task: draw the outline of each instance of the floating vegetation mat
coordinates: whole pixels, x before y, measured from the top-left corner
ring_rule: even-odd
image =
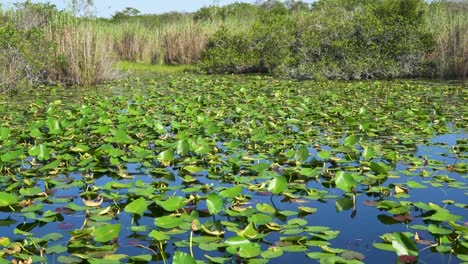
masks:
[[[53,263],[286,263],[459,263],[468,261],[467,109],[468,93],[466,86],[410,81],[382,82],[331,82],[327,83],[282,81],[264,77],[206,77],[193,76],[152,80],[129,80],[99,88],[101,92],[87,92],[73,99],[43,99],[20,105],[9,102],[0,105],[0,263],[48,262]]]

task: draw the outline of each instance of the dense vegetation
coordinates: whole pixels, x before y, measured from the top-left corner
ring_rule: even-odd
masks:
[[[468,6],[467,2],[435,1],[427,3],[422,0],[323,0],[310,4],[299,1],[278,1],[270,0],[256,4],[236,3],[221,7],[212,6],[202,8],[194,13],[140,14],[138,10],[129,8],[116,13],[110,19],[86,17],[77,17],[63,11],[57,11],[54,5],[26,2],[17,4],[15,9],[0,11],[0,86],[3,91],[15,90],[19,87],[34,84],[45,84],[86,85],[103,82],[116,76],[113,63],[120,60],[158,64],[197,64],[204,73],[273,73],[286,78],[309,79],[356,79],[414,77],[466,78],[468,70]]]
[[[31,98],[20,104],[0,100],[0,263],[140,263],[165,263],[184,264],[207,263],[284,263],[292,259],[298,263],[462,263],[468,261],[467,191],[468,159],[466,88],[458,85],[405,81],[324,82],[280,80],[271,77],[205,76],[129,79],[117,85],[111,84],[69,95],[69,91],[52,97]]]

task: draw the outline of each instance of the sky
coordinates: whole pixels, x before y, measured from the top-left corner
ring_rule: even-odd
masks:
[[[149,14],[171,12],[171,11],[188,12],[193,12],[204,6],[209,6],[216,2],[220,5],[224,5],[236,2],[241,2],[254,3],[254,0],[246,0],[242,1],[236,0],[94,0],[95,4],[95,14],[100,17],[111,17],[115,12],[120,11],[128,7],[132,7],[138,9],[142,13]],[[50,0],[46,1],[38,0],[34,0],[31,2],[49,2],[56,5],[60,9],[64,9],[68,7],[70,0]],[[23,1],[7,0],[0,0],[1,5],[11,6],[14,3]],[[307,0],[303,2],[314,2],[311,0]]]

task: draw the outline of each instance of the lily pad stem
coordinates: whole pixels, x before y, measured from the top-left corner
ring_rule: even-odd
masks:
[[[166,259],[166,258],[163,247],[162,242],[161,240],[160,242],[160,250],[163,261],[164,264],[167,264]]]
[[[193,251],[192,246],[193,248],[193,229],[190,234],[190,236],[189,247],[191,256],[194,257]]]

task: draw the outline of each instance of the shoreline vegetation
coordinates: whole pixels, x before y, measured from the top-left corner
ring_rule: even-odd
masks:
[[[170,66],[177,65],[185,67],[190,71],[212,74],[268,73],[283,78],[325,80],[350,80],[411,78],[466,79],[468,72],[468,2],[459,1],[435,1],[428,3],[421,0],[320,0],[312,4],[296,1],[281,2],[269,0],[257,4],[235,3],[221,7],[213,6],[204,7],[193,13],[140,14],[138,10],[131,8],[115,13],[112,18],[78,17],[69,12],[57,10],[53,4],[39,4],[28,1],[16,4],[15,8],[7,10],[0,5],[0,92],[6,93],[37,85],[90,86],[125,76],[119,71],[128,71],[130,67],[136,67],[135,71],[161,69],[173,72]]]

